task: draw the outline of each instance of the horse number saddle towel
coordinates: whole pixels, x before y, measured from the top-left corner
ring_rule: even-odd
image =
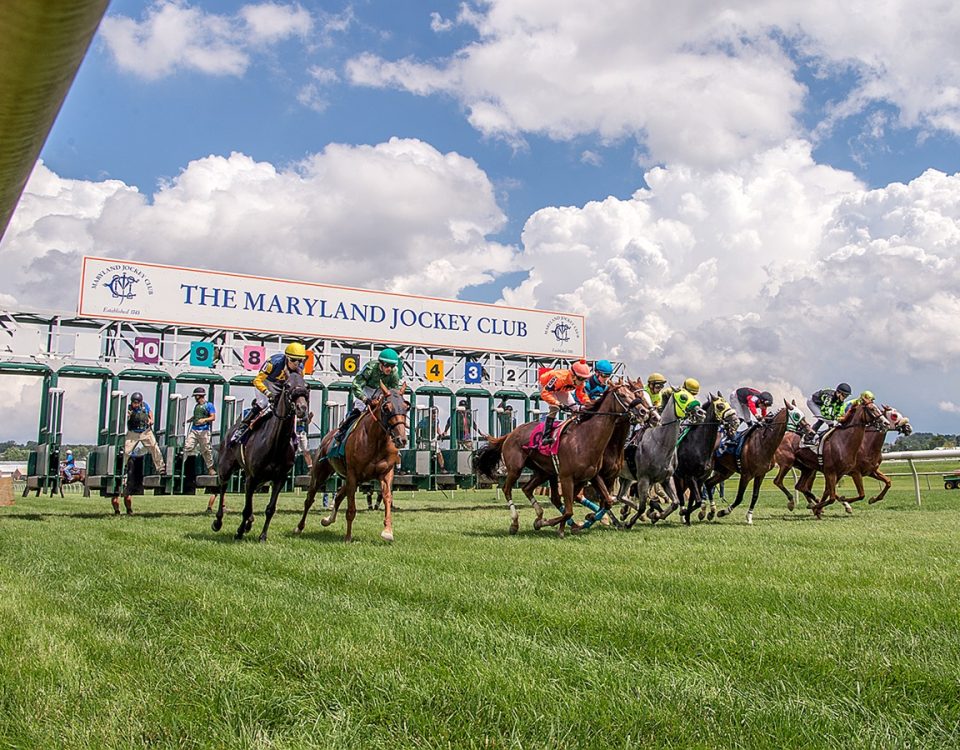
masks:
[[[545,424],[544,422],[539,422],[532,431],[527,443],[523,446],[525,450],[537,450],[542,454],[548,456],[552,456],[557,454],[559,449],[561,435],[567,426],[575,420],[569,419],[554,424],[553,433],[554,438],[552,443],[546,445],[542,445],[542,440]]]

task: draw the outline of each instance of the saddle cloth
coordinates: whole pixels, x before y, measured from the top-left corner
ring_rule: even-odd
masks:
[[[732,437],[722,441],[715,454],[717,458],[727,455],[732,455],[738,462],[746,439],[749,434],[750,434],[756,429],[757,425],[753,424],[745,430],[736,434]]]
[[[558,454],[561,435],[568,425],[575,420],[569,419],[554,424],[553,431],[553,442],[546,445],[542,445],[542,440],[545,424],[545,422],[539,422],[535,427],[531,433],[527,443],[522,447],[526,450],[536,450],[540,453],[547,456],[553,456]]]
[[[362,419],[358,416],[348,427],[343,439],[339,441],[335,438],[325,456],[326,459],[335,458],[345,460],[345,456],[346,444],[350,436]]]

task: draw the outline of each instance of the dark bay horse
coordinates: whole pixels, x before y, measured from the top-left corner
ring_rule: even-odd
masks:
[[[221,530],[224,511],[224,500],[230,475],[241,468],[245,475],[245,502],[241,522],[236,534],[238,541],[253,527],[253,496],[257,488],[268,482],[272,483],[271,496],[265,512],[265,521],[259,540],[266,541],[269,524],[275,512],[278,496],[289,475],[294,463],[296,448],[294,441],[296,420],[304,418],[309,412],[309,392],[299,371],[289,371],[287,378],[279,389],[270,412],[260,418],[254,430],[248,434],[244,442],[237,444],[231,443],[231,437],[241,424],[236,424],[230,429],[220,451],[218,464],[219,502],[217,513],[211,525],[214,531]]]
[[[712,471],[714,462],[714,454],[721,438],[721,426],[727,435],[732,435],[739,425],[739,417],[721,393],[708,394],[708,401],[705,406],[706,416],[704,421],[688,427],[677,448],[677,467],[674,472],[673,477],[678,498],[683,505],[685,493],[688,497],[685,506],[681,511],[681,517],[686,525],[690,525],[690,515],[703,505],[702,486]]]
[[[661,484],[671,504],[665,512],[654,511],[650,519],[653,523],[668,516],[680,505],[674,486],[673,475],[677,465],[677,444],[684,423],[677,411],[675,400],[671,394],[663,406],[660,423],[655,427],[644,431],[636,442],[631,441],[624,449],[624,460],[620,473],[620,486],[617,499],[625,505],[621,513],[621,520],[626,520],[632,507],[636,513],[627,523],[628,528],[633,526],[642,516],[646,508],[648,489],[655,484]],[[701,422],[706,414],[700,405],[688,410],[684,417],[691,422]],[[634,483],[637,488],[637,503],[635,504],[626,497]]]
[[[858,496],[849,500],[850,504],[866,497],[863,486],[863,476],[868,476],[880,481],[883,486],[879,494],[869,499],[868,505],[881,501],[892,486],[892,481],[878,470],[883,458],[882,449],[888,430],[893,429],[905,436],[912,434],[912,426],[908,418],[889,405],[882,405],[882,413],[887,425],[867,426],[858,454],[856,467],[850,474],[857,490]]]
[[[399,459],[399,451],[407,442],[409,403],[403,396],[407,385],[391,390],[382,384],[379,396],[368,401],[366,410],[347,437],[342,456],[328,456],[337,429],[333,429],[323,438],[315,456],[302,516],[294,532],[300,534],[304,529],[308,513],[318,491],[322,490],[330,476],[335,472],[346,480],[335,496],[331,513],[320,521],[325,528],[335,521],[340,505],[346,496],[348,502],[344,542],[352,541],[352,526],[356,513],[355,497],[358,486],[372,479],[379,481],[385,511],[384,526],[381,536],[384,540],[393,541],[392,518],[392,482]]]
[[[852,472],[857,466],[859,452],[868,425],[881,424],[883,419],[880,408],[875,403],[861,403],[852,408],[841,418],[840,423],[822,438],[819,455],[812,447],[800,447],[795,453],[795,464],[802,473],[796,487],[813,506],[812,510],[816,518],[821,519],[823,507],[837,501],[841,502],[848,512],[853,512],[847,500],[837,494],[837,484],[841,477]],[[813,482],[818,471],[824,474],[825,489],[819,501],[812,491]]]
[[[713,472],[705,484],[708,494],[712,493],[714,487],[739,471],[740,477],[736,497],[732,504],[718,512],[718,517],[729,515],[742,501],[747,487],[752,480],[753,482],[751,502],[747,514],[746,522],[751,525],[753,512],[759,496],[760,489],[763,479],[773,466],[774,455],[785,433],[791,409],[790,405],[784,400],[784,408],[751,429],[751,433],[745,437],[739,458],[728,453],[715,458]]]
[[[566,427],[560,438],[556,465],[551,457],[524,448],[538,423],[532,422],[519,426],[504,437],[492,439],[474,454],[473,467],[476,472],[496,481],[495,473],[501,459],[507,472],[503,490],[511,513],[510,534],[516,534],[519,527],[519,515],[512,497],[512,490],[523,469],[529,467],[533,475],[521,488],[538,514],[533,528],[558,525],[558,536],[563,537],[565,524],[573,516],[573,504],[578,488],[591,483],[601,499],[601,508],[610,510],[611,497],[601,474],[604,453],[619,421],[636,414],[644,401],[636,397],[630,385],[620,384],[607,389],[601,398],[581,412],[577,422]],[[557,476],[564,505],[561,515],[545,521],[542,509],[533,496],[533,490],[552,476]]]

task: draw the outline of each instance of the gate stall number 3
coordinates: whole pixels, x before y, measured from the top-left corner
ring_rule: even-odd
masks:
[[[464,376],[465,383],[470,384],[478,384],[482,382],[483,369],[481,363],[472,361],[468,361],[465,365]]]

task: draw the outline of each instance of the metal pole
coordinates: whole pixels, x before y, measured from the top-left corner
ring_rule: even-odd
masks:
[[[909,465],[914,478],[914,483],[917,506],[921,507],[921,492],[919,478],[913,459],[907,459],[908,465]]]

